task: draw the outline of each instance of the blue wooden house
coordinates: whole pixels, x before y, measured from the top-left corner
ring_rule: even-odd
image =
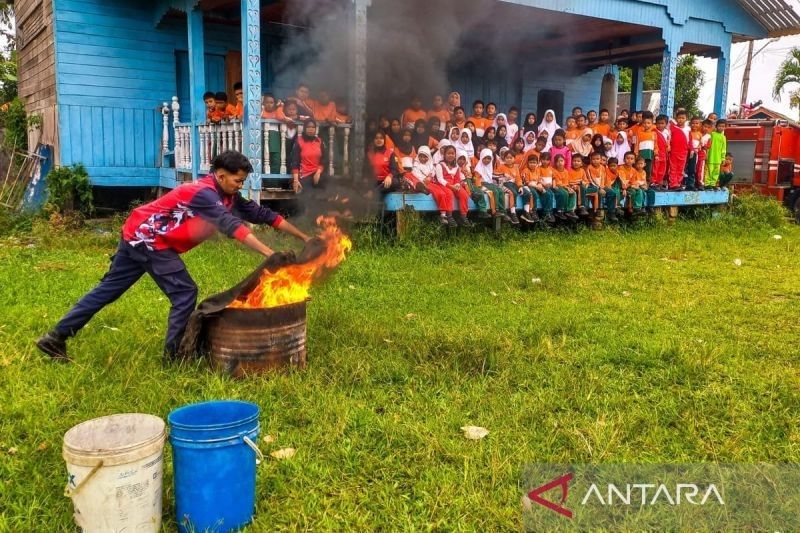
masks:
[[[170,187],[204,172],[215,152],[228,147],[244,151],[255,167],[248,189],[255,199],[266,195],[270,177],[286,175],[285,125],[260,118],[260,97],[267,90],[282,96],[292,92],[296,79],[282,77],[275,59],[290,39],[303,37],[303,25],[287,19],[293,4],[310,4],[305,0],[15,0],[20,46],[20,92],[30,113],[42,114],[43,124],[36,141],[51,148],[55,165],[85,164],[95,185],[106,187]],[[502,108],[515,104],[524,112],[555,108],[559,119],[575,105],[588,109],[599,107],[603,75],[621,66],[633,67],[632,108],[640,107],[644,67],[659,62],[663,64],[662,111],[673,110],[677,56],[688,53],[717,58],[715,111],[725,112],[732,42],[800,33],[800,18],[784,0],[464,0],[456,3],[460,12],[481,8],[498,20],[508,21],[502,37],[513,49],[514,67],[496,69],[490,77],[483,68],[455,68],[447,73],[448,88],[462,92],[466,104],[477,98],[496,101]],[[322,132],[331,138],[332,169],[336,175],[359,171],[368,102],[380,101],[381,93],[371,89],[369,72],[376,60],[368,49],[371,28],[394,0],[323,0],[314,4],[332,11],[351,39],[344,63],[334,67],[348,73],[347,99],[353,123]],[[232,84],[239,80],[244,82],[246,108],[243,121],[216,125],[206,124],[202,95],[207,90],[232,92]],[[442,16],[441,10],[453,8],[454,1],[416,2],[408,21],[397,20],[399,26]],[[482,24],[465,29],[459,46],[470,47],[469,38],[481,41]],[[549,57],[561,58],[547,65]]]

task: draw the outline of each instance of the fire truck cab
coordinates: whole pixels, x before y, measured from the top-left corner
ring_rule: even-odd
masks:
[[[775,197],[791,210],[798,222],[800,222],[800,124],[784,120],[769,120],[745,119],[743,120],[729,120],[725,134],[728,141],[727,149],[734,156],[734,182],[737,189],[749,188],[761,194]]]

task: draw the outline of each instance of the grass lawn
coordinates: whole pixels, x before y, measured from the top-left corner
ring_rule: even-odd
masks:
[[[726,219],[679,221],[677,225],[620,230],[491,235],[390,246],[361,235],[351,256],[328,283],[314,290],[308,318],[309,368],[303,372],[233,381],[211,372],[202,364],[162,369],[160,354],[169,303],[148,278],[103,312],[69,345],[75,365],[49,365],[32,345],[105,272],[116,236],[90,229],[78,234],[49,236],[41,228],[30,237],[3,238],[0,252],[0,531],[71,530],[71,502],[61,494],[66,479],[60,439],[73,424],[105,414],[136,411],[163,416],[184,403],[235,397],[260,404],[262,433],[277,436],[275,443],[259,442],[265,453],[288,445],[298,450],[292,460],[268,460],[258,468],[256,531],[271,529],[425,529],[508,530],[520,527],[519,472],[530,462],[800,462],[800,228],[759,226]],[[189,252],[184,258],[204,297],[229,287],[260,262],[257,257],[232,241],[216,240]],[[170,447],[166,449],[164,528],[174,530]],[[465,425],[485,426],[491,433],[481,441],[466,440],[458,429]]]

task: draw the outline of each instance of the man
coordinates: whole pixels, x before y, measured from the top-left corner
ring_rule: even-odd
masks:
[[[239,152],[227,151],[218,155],[212,162],[210,175],[195,182],[182,185],[157,200],[134,209],[123,225],[122,237],[109,269],[98,285],[88,293],[47,333],[37,341],[37,347],[56,361],[70,362],[65,341],[78,333],[97,312],[120,297],[147,272],[171,302],[164,354],[165,361],[174,360],[189,318],[195,308],[198,289],[179,256],[210,237],[218,230],[266,257],[274,253],[244,225],[243,220],[256,224],[267,224],[305,241],[310,238],[275,212],[243,198],[239,193],[253,168],[247,158]]]
[[[297,104],[298,110],[299,120],[303,121],[309,118],[313,118],[313,103],[310,99],[310,90],[307,84],[300,83],[297,87],[295,95],[286,99],[287,102],[293,101]]]

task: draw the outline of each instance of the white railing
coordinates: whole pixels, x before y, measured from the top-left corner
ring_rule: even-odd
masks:
[[[301,134],[302,124],[293,124],[271,119],[261,119],[262,139],[262,174],[267,175],[285,175],[289,173],[289,161],[296,136]],[[224,151],[230,150],[242,151],[244,133],[241,121],[236,120],[228,122],[202,124],[198,126],[197,138],[199,142],[199,172],[207,172],[215,156]],[[180,105],[177,98],[173,96],[171,107],[164,103],[161,109],[163,120],[161,151],[164,155],[169,154],[170,133],[168,128],[169,116],[172,115],[172,132],[174,167],[182,171],[191,171],[193,154],[193,127],[191,123],[180,123],[179,118]],[[318,133],[326,143],[328,162],[327,172],[331,175],[348,175],[350,171],[350,136],[352,129],[351,124],[339,124],[335,125],[320,125]],[[291,125],[295,126],[294,136],[289,134]]]

